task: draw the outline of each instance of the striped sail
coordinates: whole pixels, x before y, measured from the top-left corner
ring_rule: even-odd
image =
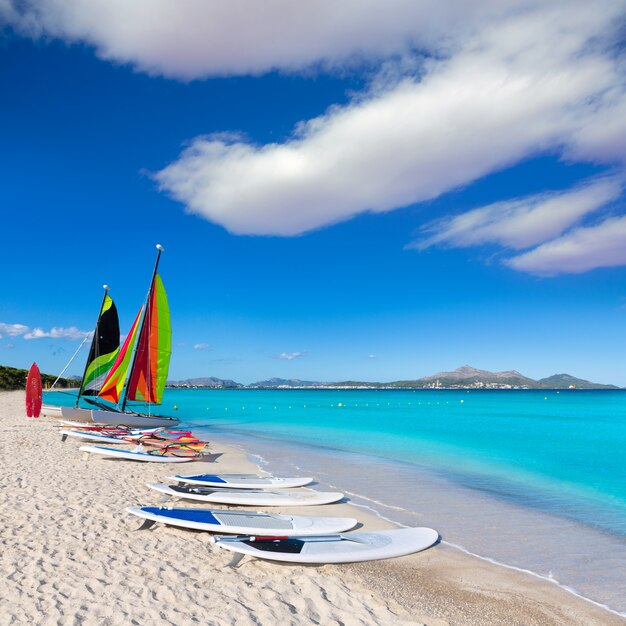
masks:
[[[171,334],[170,315],[167,297],[160,275],[156,274],[151,288],[145,316],[137,346],[137,350],[127,389],[127,399],[157,404],[161,403],[168,373],[171,353]]]
[[[100,398],[107,400],[113,403],[119,402],[131,361],[133,348],[137,335],[138,326],[143,310],[142,306],[127,336],[125,341],[114,362],[98,394]]]
[[[90,350],[80,391],[80,395],[97,395],[105,380],[118,354],[120,345],[120,336],[118,315],[116,307],[111,297],[105,294]]]

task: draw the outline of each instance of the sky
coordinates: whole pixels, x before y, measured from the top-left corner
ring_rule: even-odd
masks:
[[[2,222],[0,256],[0,364],[27,368],[35,360],[45,373],[60,373],[95,324],[105,282],[119,310],[122,332],[126,333],[146,295],[158,243],[166,248],[159,265],[171,307],[173,340],[170,380],[212,375],[247,383],[274,377],[322,381],[412,379],[468,364],[493,371],[514,369],[535,378],[564,373],[626,387],[626,0],[515,1],[351,0],[294,3],[289,0],[134,0],[0,0],[0,194]],[[66,372],[80,375],[88,351],[84,346]]]

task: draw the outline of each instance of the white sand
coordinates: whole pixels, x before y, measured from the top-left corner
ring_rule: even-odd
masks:
[[[190,463],[170,466],[103,459],[78,452],[79,441],[61,442],[53,418],[26,419],[22,392],[0,392],[0,450],[2,459],[0,525],[0,565],[5,581],[0,587],[0,624],[177,624],[347,624],[528,624],[624,624],[625,621],[546,582],[481,561],[440,545],[417,555],[389,561],[343,566],[303,567],[245,559],[238,568],[224,568],[231,555],[210,543],[208,534],[158,525],[147,531],[135,532],[142,521],[124,511],[129,504],[157,504],[161,495],[145,487],[145,483],[163,480],[170,472],[257,472],[257,468],[239,451],[213,441],[211,451],[222,453],[215,463]],[[358,518],[366,529],[390,527],[385,521],[345,504],[279,510],[310,515],[344,515]],[[199,503],[184,502],[183,506],[202,507]]]

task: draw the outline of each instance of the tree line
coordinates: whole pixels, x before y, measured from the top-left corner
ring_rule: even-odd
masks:
[[[0,365],[0,390],[16,390],[25,388],[28,370],[9,367]],[[66,388],[75,388],[79,386],[80,381],[64,378],[60,378],[55,387]],[[51,386],[56,379],[56,376],[41,373],[42,385],[45,388]]]

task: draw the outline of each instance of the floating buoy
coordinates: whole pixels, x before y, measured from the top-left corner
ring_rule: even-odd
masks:
[[[461,401],[460,399],[460,403],[464,403],[464,402],[463,398]]]
[[[177,404],[176,406],[175,404],[173,408],[176,412],[178,409]]]
[[[338,403],[338,407],[341,407],[342,405],[342,403]]]

